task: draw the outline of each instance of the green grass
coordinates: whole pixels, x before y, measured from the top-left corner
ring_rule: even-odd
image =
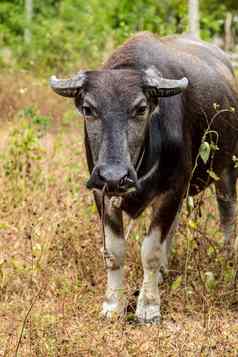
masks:
[[[106,280],[100,249],[102,241],[100,223],[91,193],[85,189],[85,182],[88,176],[84,154],[82,120],[71,110],[72,104],[54,95],[45,85],[20,76],[17,83],[6,77],[0,80],[2,87],[8,79],[9,96],[0,93],[1,112],[0,175],[1,194],[0,203],[0,356],[17,356],[25,357],[108,356],[238,356],[238,300],[236,282],[237,263],[234,257],[228,258],[222,250],[222,235],[219,228],[217,211],[212,189],[207,191],[202,204],[202,216],[196,223],[193,217],[188,218],[184,208],[176,235],[170,265],[170,274],[161,287],[162,321],[160,326],[138,326],[133,323],[136,295],[142,279],[142,271],[140,261],[140,245],[149,224],[149,212],[145,212],[141,218],[135,222],[128,243],[128,252],[126,266],[126,287],[129,300],[129,312],[127,318],[114,321],[105,321],[100,316],[100,308],[103,298]],[[48,129],[44,129],[41,121],[31,122],[34,115],[47,116],[50,120]],[[29,108],[33,104],[38,106],[38,114],[29,114]],[[14,164],[16,145],[18,149],[18,165]],[[21,117],[17,113],[24,108],[28,108]],[[26,89],[27,95],[19,95],[22,88]]]

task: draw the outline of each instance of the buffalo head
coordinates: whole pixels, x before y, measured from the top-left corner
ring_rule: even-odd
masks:
[[[76,107],[85,119],[87,135],[93,161],[93,169],[87,187],[101,189],[106,184],[109,193],[120,194],[127,192],[129,188],[140,186],[136,170],[148,125],[152,114],[159,107],[159,97],[173,96],[183,91],[188,86],[188,80],[185,78],[178,80],[164,79],[155,67],[151,67],[145,70],[118,69],[110,69],[91,71],[83,71],[69,79],[58,79],[53,76],[50,81],[51,86],[56,93],[63,96],[74,98]]]

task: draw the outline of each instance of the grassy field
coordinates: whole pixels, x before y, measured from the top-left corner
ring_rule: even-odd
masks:
[[[100,250],[102,243],[100,223],[91,194],[85,188],[85,182],[88,176],[83,145],[83,122],[74,111],[71,101],[61,100],[48,89],[47,83],[42,83],[23,74],[8,74],[0,78],[0,117],[1,121],[0,162],[0,183],[1,187],[0,204],[0,356],[42,357],[121,356],[238,356],[238,313],[237,262],[235,257],[227,257],[222,248],[222,236],[219,227],[217,210],[212,187],[202,196],[197,198],[198,214],[201,207],[201,217],[197,218],[195,213],[189,217],[184,209],[175,238],[170,265],[170,274],[161,287],[162,321],[160,326],[141,326],[134,323],[135,301],[142,278],[142,270],[140,262],[140,246],[149,223],[149,211],[133,224],[133,229],[128,240],[128,249],[126,271],[127,291],[129,302],[127,318],[117,321],[105,321],[99,315],[105,287],[105,274]]]

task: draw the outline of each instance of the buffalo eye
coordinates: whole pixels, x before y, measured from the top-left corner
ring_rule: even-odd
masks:
[[[137,108],[136,112],[136,116],[141,116],[145,115],[145,114],[147,110],[147,106],[146,105],[142,105],[138,108]]]
[[[86,117],[90,117],[94,115],[94,112],[89,105],[84,105],[82,108],[83,115]]]

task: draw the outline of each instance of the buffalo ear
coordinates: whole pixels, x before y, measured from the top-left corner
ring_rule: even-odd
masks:
[[[143,82],[144,88],[150,91],[151,91],[159,97],[166,97],[173,96],[180,93],[186,89],[188,85],[188,79],[185,77],[181,79],[178,80],[174,79],[169,79],[163,78],[161,74],[157,69],[155,66],[150,67],[144,71]]]
[[[49,83],[52,89],[58,94],[62,96],[69,97],[76,97],[82,90],[85,83],[87,77],[85,71],[80,71],[80,72],[71,78],[67,79],[59,79],[55,77],[57,76],[52,76],[49,81]]]

